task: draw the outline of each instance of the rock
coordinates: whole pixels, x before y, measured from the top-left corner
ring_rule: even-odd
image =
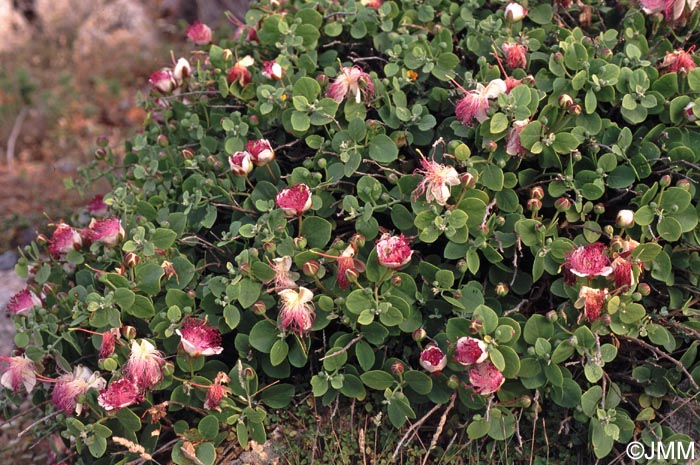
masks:
[[[0,355],[9,355],[12,351],[14,347],[14,333],[15,335],[14,325],[11,316],[5,310],[5,306],[11,297],[25,287],[25,281],[14,273],[14,270],[0,271]]]
[[[31,34],[31,27],[27,18],[18,10],[14,6],[12,0],[0,0],[0,52],[7,52],[13,50],[28,40]]]
[[[103,7],[105,0],[93,0],[89,1],[81,0],[34,0],[36,15],[44,31],[51,36],[65,34],[71,36],[77,32],[81,24],[95,11]]]
[[[6,271],[7,270],[12,270],[18,259],[18,255],[16,251],[12,250],[8,250],[0,255],[0,270]]]
[[[73,59],[79,75],[89,78],[95,75],[109,76],[115,78],[131,72],[134,68],[135,63],[152,63],[154,56],[160,56],[156,51],[160,44],[159,34],[155,23],[142,3],[135,0],[117,0],[95,9],[80,26],[74,42]]]

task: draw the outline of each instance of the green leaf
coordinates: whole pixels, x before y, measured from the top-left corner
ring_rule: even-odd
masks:
[[[216,452],[215,448],[213,444],[209,442],[205,442],[198,445],[196,449],[196,457],[200,460],[203,465],[214,465],[216,458]]]
[[[153,234],[151,240],[155,246],[160,249],[167,249],[171,247],[174,243],[177,236],[176,232],[170,229],[162,228],[157,228]]]
[[[355,353],[359,364],[362,369],[366,371],[371,369],[375,362],[375,354],[371,347],[367,342],[360,340],[355,346]]]
[[[141,319],[147,319],[151,318],[155,315],[155,311],[154,306],[151,300],[147,297],[140,295],[135,295],[133,304],[129,308],[125,310],[128,314]]]
[[[306,239],[309,247],[312,248],[322,248],[329,242],[332,230],[332,226],[330,222],[318,216],[310,216],[303,219],[301,235]]]
[[[420,371],[416,370],[411,370],[404,372],[403,377],[407,383],[409,387],[417,393],[423,395],[427,395],[432,389],[433,384],[431,378],[426,374]]]
[[[262,288],[262,284],[245,278],[235,285],[239,288],[238,297],[238,301],[243,309],[249,308],[259,299]]]
[[[228,304],[223,311],[223,316],[226,323],[230,329],[235,329],[240,322],[241,316],[239,309],[233,305]]]
[[[141,422],[139,416],[132,411],[128,408],[123,408],[118,411],[116,416],[121,426],[125,428],[126,430],[134,432],[139,430],[141,427]]]
[[[278,338],[278,332],[274,324],[266,320],[262,320],[254,325],[250,332],[249,338],[249,342],[252,347],[264,353],[269,353]]]
[[[161,286],[160,282],[161,278],[164,274],[164,270],[160,265],[153,263],[148,263],[146,264],[142,264],[135,267],[136,275],[136,282],[139,289],[148,295],[154,296],[160,292]]]
[[[471,421],[467,427],[467,433],[468,437],[472,440],[481,438],[487,435],[490,429],[490,423],[484,419],[478,419],[478,420]]]
[[[270,352],[270,361],[273,366],[277,366],[286,360],[289,351],[289,347],[286,341],[279,339],[273,345]]]
[[[545,4],[541,4],[529,10],[527,14],[527,18],[538,24],[542,25],[549,24],[552,20],[553,16],[553,12],[551,4]]]
[[[503,170],[499,167],[495,165],[489,164],[483,170],[479,179],[480,183],[486,187],[494,191],[501,191],[504,186],[504,175]]]
[[[321,88],[318,82],[314,79],[305,76],[298,79],[294,85],[293,90],[293,96],[302,96],[306,98],[310,102],[314,101],[319,96],[321,92]]]
[[[390,387],[394,384],[394,377],[390,374],[384,371],[378,370],[374,370],[363,373],[360,377],[363,383],[370,388],[373,389],[382,391]]]
[[[674,242],[679,240],[682,234],[682,228],[680,223],[674,218],[670,216],[667,216],[658,221],[657,230],[660,236],[667,241]]]
[[[490,124],[490,130],[491,134],[498,134],[504,131],[508,128],[509,123],[508,119],[505,114],[499,112],[495,114],[491,117]]]
[[[527,321],[523,330],[523,337],[527,343],[534,345],[538,338],[548,339],[553,335],[554,329],[553,324],[544,315],[538,314],[533,314]]]
[[[275,409],[286,408],[293,399],[295,391],[294,385],[288,384],[275,384],[277,385],[267,387],[260,393],[260,400],[269,407]]]
[[[398,148],[392,139],[383,134],[379,134],[372,139],[369,146],[369,157],[380,163],[387,164],[392,162],[398,158]]]
[[[198,424],[198,430],[200,434],[204,437],[208,439],[215,439],[219,432],[219,421],[217,417],[213,415],[207,415],[200,420]]]
[[[485,305],[478,305],[474,311],[472,317],[472,321],[481,321],[483,334],[489,334],[493,333],[498,326],[498,316],[494,310],[489,307]]]
[[[88,447],[91,455],[96,458],[102,457],[106,450],[107,444],[106,438],[99,436],[94,435],[87,440],[90,441]]]
[[[344,374],[343,385],[340,389],[340,392],[347,397],[354,398],[359,400],[363,400],[366,396],[366,391],[361,381],[357,376],[350,374]]]

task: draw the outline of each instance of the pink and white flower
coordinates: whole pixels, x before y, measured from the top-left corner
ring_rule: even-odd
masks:
[[[261,73],[265,78],[275,80],[280,80],[284,77],[285,73],[283,69],[280,64],[275,61],[263,61],[263,67]]]
[[[240,151],[229,157],[229,166],[231,171],[234,175],[243,176],[247,175],[252,171],[253,167],[252,159],[251,154],[247,151]]]
[[[113,217],[112,218],[100,219],[102,220],[93,219],[88,226],[90,231],[90,237],[93,242],[101,243],[107,247],[113,247],[118,243],[123,240],[125,236],[125,232],[122,226],[119,218]]]
[[[295,281],[299,278],[299,274],[295,272],[290,272],[293,262],[291,256],[283,256],[272,260],[272,267],[275,272],[275,275],[273,279],[275,289],[279,290],[284,289],[297,288],[298,286]]]
[[[691,13],[697,5],[698,0],[640,0],[640,5],[642,6],[642,10],[647,14],[663,13],[666,21],[671,22],[678,21],[683,15],[686,10],[686,5],[688,8],[688,13]]]
[[[285,289],[277,292],[281,299],[282,307],[279,315],[280,325],[284,330],[289,331],[300,336],[307,334],[312,328],[315,318],[314,306],[312,300],[314,296],[312,291],[304,287],[300,287],[296,290],[290,289]]]
[[[388,233],[384,233],[378,241],[376,246],[377,254],[377,258],[380,265],[396,270],[410,262],[413,252],[410,247],[408,242],[402,233],[400,236],[392,236]]]
[[[184,321],[181,329],[177,329],[176,332],[181,338],[181,343],[184,350],[192,357],[216,355],[220,354],[224,350],[221,346],[221,335],[218,329],[207,324],[207,321],[190,317],[187,317]]]
[[[425,193],[427,203],[431,203],[434,199],[439,205],[445,206],[450,196],[450,187],[459,185],[461,183],[459,175],[453,166],[447,166],[421,156],[420,163],[423,169],[416,169],[415,172],[424,176],[424,178],[413,193],[413,197],[417,198]]]
[[[179,58],[174,67],[173,72],[173,76],[178,86],[182,85],[185,79],[189,77],[192,73],[191,65],[187,59],[183,58]]]
[[[512,23],[521,21],[526,16],[528,12],[523,6],[516,2],[511,2],[506,5],[505,10],[505,18],[508,23]]]
[[[63,375],[57,379],[52,392],[51,401],[58,409],[62,410],[69,415],[75,412],[79,416],[83,409],[83,404],[78,402],[80,397],[86,394],[89,389],[94,389],[101,390],[105,388],[107,382],[97,372],[93,372],[89,369],[81,365],[77,365],[72,372]]]
[[[354,258],[357,251],[357,246],[351,242],[336,260],[338,269],[337,278],[338,284],[343,291],[351,285],[351,275],[357,276],[365,270],[365,264]]]
[[[207,25],[195,20],[193,24],[188,26],[186,33],[186,37],[193,41],[197,45],[206,45],[212,42],[212,32],[211,28]]]
[[[447,357],[439,347],[435,345],[430,345],[423,350],[420,355],[419,363],[424,369],[430,373],[438,373],[442,371],[447,364]]]
[[[25,288],[11,297],[6,307],[7,312],[17,315],[28,315],[33,308],[42,307],[42,301],[34,292],[27,288]]]
[[[36,383],[35,365],[34,362],[25,356],[16,356],[12,357],[6,356],[0,356],[0,372],[2,372],[2,376],[0,376],[0,385],[1,385],[18,393],[22,385],[28,392],[32,391]]]
[[[613,260],[612,265],[613,270],[612,275],[616,289],[627,288],[631,287],[635,282],[635,278],[633,270],[633,263],[625,258],[619,256]]]
[[[56,259],[63,259],[70,252],[79,248],[82,244],[82,239],[79,232],[63,222],[57,225],[56,229],[53,233],[48,245],[49,253]]]
[[[672,72],[687,73],[697,67],[692,55],[684,50],[680,49],[672,52],[666,52],[666,53],[662,62],[659,66],[659,71],[662,73],[668,73]]]
[[[261,139],[257,140],[252,140],[247,142],[246,146],[246,150],[250,153],[252,162],[257,166],[263,166],[271,162],[275,159],[275,153],[270,143],[267,139]]]
[[[240,86],[244,86],[248,84],[252,81],[252,76],[248,68],[254,64],[254,59],[250,55],[246,55],[246,56],[235,63],[229,72],[227,78],[229,83],[238,82]]]
[[[213,384],[208,387],[205,400],[204,409],[221,411],[219,406],[223,398],[230,392],[229,388],[222,385],[230,382],[229,376],[223,372],[219,372],[216,377]]]
[[[103,200],[103,195],[98,194],[93,197],[88,203],[86,207],[88,213],[93,216],[97,217],[101,217],[106,215],[108,211],[109,207]]]
[[[333,83],[329,86],[326,92],[327,96],[340,103],[349,95],[356,103],[367,102],[372,99],[374,92],[374,84],[370,76],[357,66],[351,67],[341,67],[340,73]]]
[[[369,8],[379,9],[382,6],[383,0],[361,0],[361,4]]]
[[[155,89],[164,94],[170,94],[177,87],[177,83],[174,76],[173,71],[169,68],[163,68],[151,74],[149,78],[149,82]]]
[[[526,67],[527,60],[526,56],[528,48],[523,44],[506,42],[501,46],[504,53],[507,67],[512,70]]]
[[[107,411],[117,411],[122,408],[127,407],[141,401],[143,398],[140,393],[139,387],[130,379],[126,378],[122,378],[115,381],[111,382],[107,388],[102,390],[98,397],[98,404]]]
[[[476,89],[467,91],[464,97],[458,101],[455,111],[458,120],[467,126],[471,126],[474,119],[480,123],[488,119],[487,111],[489,108],[489,100],[496,98],[500,95],[507,92],[507,87],[506,82],[501,79],[494,79],[485,87],[479,83],[476,85]]]
[[[468,366],[483,363],[488,357],[487,346],[484,341],[471,337],[462,337],[457,340],[455,352],[454,356],[454,360],[463,365]]]
[[[568,255],[563,266],[567,271],[578,277],[590,278],[598,276],[608,276],[613,270],[611,266],[609,257],[604,253],[605,245],[601,243],[595,243],[584,246],[580,246]]]
[[[505,381],[503,374],[489,361],[477,365],[469,371],[469,380],[475,392],[485,396],[497,392]]]
[[[522,130],[529,122],[529,120],[518,120],[513,122],[513,125],[509,131],[506,137],[506,153],[512,156],[521,156],[526,153],[526,149],[522,146],[520,138],[520,134]]]
[[[289,188],[282,189],[276,196],[276,203],[278,207],[282,209],[285,215],[289,217],[299,216],[311,208],[312,204],[312,197],[310,188],[305,184],[302,183]]]
[[[574,305],[576,308],[584,310],[584,315],[589,322],[594,322],[599,318],[600,314],[604,307],[608,294],[608,289],[598,289],[583,285],[580,289],[578,298]]]
[[[116,342],[119,338],[121,334],[120,328],[112,328],[102,333],[102,338],[100,350],[99,354],[99,358],[102,359],[106,358],[110,356],[114,353]]]
[[[141,392],[153,387],[159,383],[163,378],[163,368],[165,361],[162,353],[155,348],[155,346],[148,341],[142,338],[141,342],[132,341],[131,346],[131,354],[124,367],[124,374],[127,379],[134,383]]]

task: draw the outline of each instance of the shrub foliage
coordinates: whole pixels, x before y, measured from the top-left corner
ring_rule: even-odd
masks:
[[[214,45],[202,24],[188,35],[196,41],[191,55],[153,74],[143,132],[127,142],[124,157],[100,146],[99,160],[85,170],[88,179],[107,176],[113,190],[27,249],[17,271],[29,278],[28,288],[10,304],[18,331],[16,356],[3,358],[6,392],[33,389],[33,400],[52,416],[79,463],[122,463],[170,454],[173,462],[213,464],[225,443],[265,443],[269,409],[284,409],[310,393],[322,405],[359,403],[384,414],[379,420],[399,429],[440,410],[473,441],[492,447],[510,440],[525,458],[544,454],[547,427],[562,434],[561,444],[609,461],[630,441],[691,441],[668,424],[668,413],[699,392],[698,315],[700,132],[698,128],[700,77],[690,45],[697,37],[698,14],[682,1],[680,13],[633,2],[531,2],[526,6],[478,0],[339,2],[321,0],[253,8],[235,34],[223,30]]]

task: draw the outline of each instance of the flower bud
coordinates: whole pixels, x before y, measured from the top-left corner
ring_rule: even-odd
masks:
[[[570,200],[564,197],[561,197],[554,202],[555,209],[560,212],[565,212],[569,210],[571,208],[572,204]]]
[[[329,81],[329,79],[327,75],[323,74],[319,74],[316,79],[318,83],[322,86],[328,83]]]
[[[195,153],[190,149],[188,148],[186,148],[181,151],[181,157],[186,160],[190,160],[194,158]]]
[[[302,265],[302,271],[305,276],[310,277],[314,277],[318,275],[320,268],[320,263],[316,260],[310,260]]]
[[[619,211],[616,217],[616,226],[623,228],[629,228],[635,226],[634,214],[635,213],[631,210],[624,209]]]
[[[614,234],[614,230],[612,226],[613,225],[606,225],[603,229],[604,233],[608,236],[612,236]]]
[[[476,334],[480,332],[483,328],[483,324],[482,320],[478,319],[475,319],[470,322],[470,329],[469,329],[472,334]]]
[[[468,265],[466,261],[467,260],[462,259],[458,261],[456,265],[457,270],[461,273],[465,273],[468,269]]]
[[[476,183],[476,179],[475,179],[474,175],[469,172],[465,172],[461,174],[460,175],[460,180],[463,186],[468,189],[474,188]]]
[[[175,366],[173,362],[169,361],[168,361],[164,364],[163,369],[163,375],[166,377],[174,376],[173,375],[175,371]]]
[[[690,182],[686,179],[680,179],[676,184],[676,186],[686,191],[689,191],[691,186]]]
[[[176,271],[175,271],[173,263],[167,260],[166,260],[161,264],[161,268],[163,269],[166,279],[170,279],[175,276],[176,276]]]
[[[306,249],[307,245],[307,241],[305,237],[299,236],[300,237],[295,237],[293,240],[295,248],[298,250],[302,250]]]
[[[570,95],[566,94],[563,94],[559,97],[558,102],[560,108],[567,109],[572,105],[574,104],[574,100],[573,99]]]
[[[168,137],[163,134],[159,134],[157,137],[157,144],[161,147],[166,147],[169,145],[169,141]]]
[[[548,321],[552,322],[556,322],[558,319],[558,313],[555,311],[557,310],[551,310],[547,312],[546,317]]]
[[[366,239],[364,235],[357,233],[350,238],[349,242],[354,245],[356,250],[361,248],[365,245],[366,241]]]
[[[651,292],[651,288],[649,284],[647,283],[640,283],[637,289],[642,296],[649,296]]]
[[[404,365],[403,363],[399,361],[395,361],[391,366],[391,370],[394,375],[399,376],[403,374],[405,369]]]
[[[347,280],[348,281],[352,283],[356,282],[359,276],[359,274],[357,270],[353,269],[349,269],[345,271],[345,276]]]
[[[609,314],[604,314],[600,316],[599,321],[604,325],[609,325],[611,322],[611,318]]]
[[[544,190],[542,186],[535,186],[530,189],[530,197],[533,199],[543,200],[545,194]]]
[[[564,58],[562,53],[560,52],[555,52],[553,55],[553,57],[554,61],[558,63],[562,61],[563,59]]]
[[[268,242],[263,243],[263,248],[266,252],[270,253],[274,253],[276,250],[276,244],[272,241]]]
[[[123,326],[121,329],[121,333],[124,338],[128,340],[132,340],[136,337],[137,333],[136,328],[132,326],[126,325],[128,326]]]
[[[505,225],[506,221],[505,217],[501,215],[500,215],[496,217],[496,224],[497,226],[501,226]]]
[[[224,49],[222,52],[222,57],[224,61],[231,61],[233,58],[233,54],[231,50],[229,49]]]
[[[256,315],[261,316],[266,314],[266,310],[267,310],[266,306],[264,302],[259,300],[259,301],[255,302],[252,307],[252,312]]]
[[[447,383],[447,385],[449,389],[455,390],[459,387],[460,383],[459,379],[456,375],[452,375],[448,378]]]
[[[489,152],[493,152],[498,148],[498,144],[494,141],[492,140],[488,140],[484,145],[485,149]]]
[[[387,175],[387,179],[390,184],[395,185],[398,181],[399,178],[398,177],[395,173],[390,173]]]
[[[663,187],[667,187],[671,184],[671,180],[672,180],[670,175],[663,175],[659,181],[660,186]]]
[[[501,297],[506,296],[509,292],[509,288],[508,284],[501,282],[496,285],[495,290],[496,294]]]
[[[513,23],[521,21],[527,14],[527,10],[523,6],[515,2],[511,2],[506,5],[504,14],[506,22]]]
[[[140,257],[136,254],[132,252],[128,252],[124,257],[124,261],[125,265],[129,268],[132,268],[139,264],[140,260]]]
[[[642,295],[640,292],[635,292],[633,293],[632,293],[631,297],[634,302],[637,302],[641,300],[643,296]]]
[[[106,151],[104,148],[99,148],[95,150],[95,159],[100,160],[104,160],[106,157],[107,152]]]
[[[251,380],[255,378],[256,374],[253,368],[247,367],[243,370],[243,374],[246,380]]]
[[[568,110],[570,114],[575,115],[579,115],[582,113],[582,109],[581,105],[577,104],[572,104],[574,105],[569,106]]]
[[[530,211],[536,212],[540,210],[542,207],[542,201],[538,199],[534,198],[532,198],[528,200],[527,205],[527,209]]]
[[[402,279],[398,274],[397,276],[396,274],[391,277],[391,282],[394,286],[399,287],[402,285]]]
[[[604,213],[605,213],[605,207],[603,203],[598,203],[594,205],[593,211],[596,215],[600,215]]]
[[[118,367],[119,366],[117,360],[111,357],[110,357],[102,359],[98,362],[98,366],[102,366],[101,367],[104,371],[111,372],[115,371]]]
[[[427,335],[425,329],[421,327],[417,329],[412,332],[412,339],[417,342],[419,342],[425,339]]]

